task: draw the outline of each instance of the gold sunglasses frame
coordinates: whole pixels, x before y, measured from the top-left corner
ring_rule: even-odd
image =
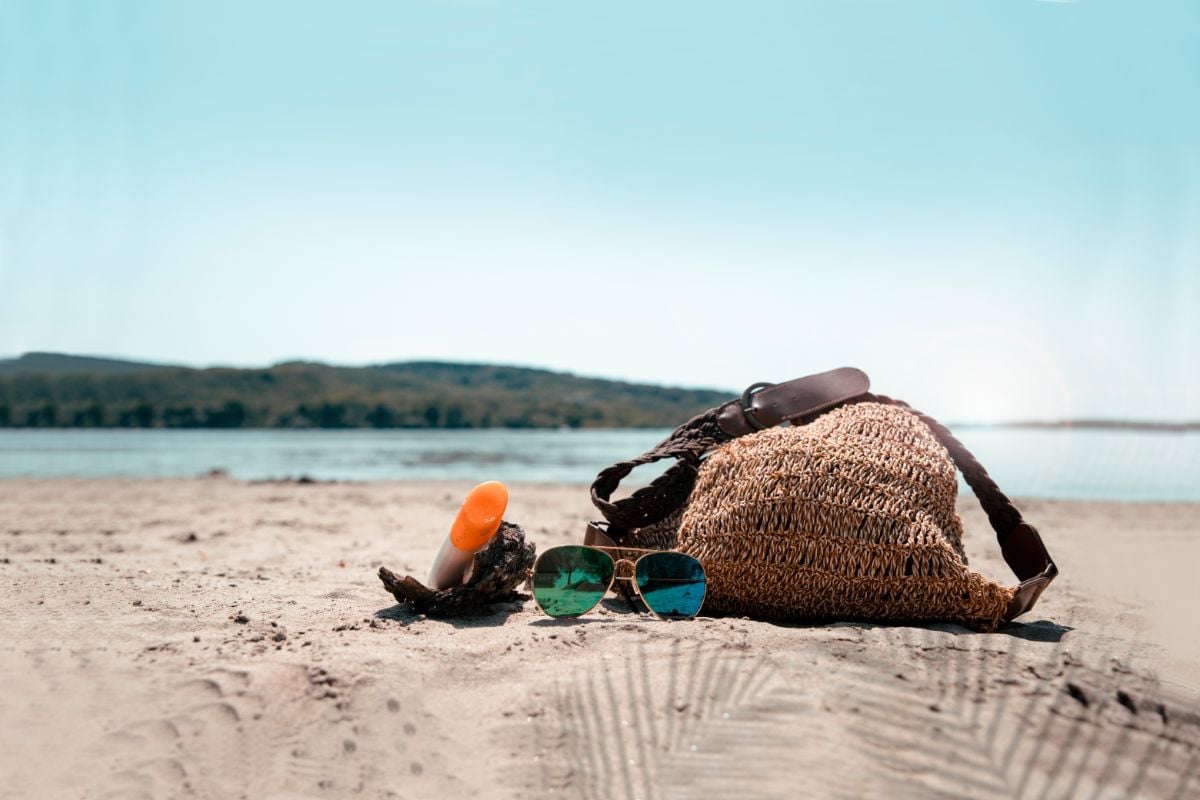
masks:
[[[650,607],[646,601],[636,580],[636,565],[641,559],[653,554],[672,553],[686,556],[700,563],[695,557],[676,550],[658,550],[628,547],[587,544],[567,544],[553,546],[539,554],[530,573],[530,592],[538,608],[551,619],[572,619],[580,617],[593,610],[604,600],[618,580],[630,583],[639,600],[648,612],[658,619],[666,621],[692,619],[699,615],[707,595],[707,576],[705,572],[704,593],[696,613],[687,617],[664,617]],[[602,552],[613,562],[612,576],[603,594],[599,596],[594,604],[578,614],[566,615],[552,615],[540,604],[533,582],[537,564],[543,556],[555,550],[567,547],[581,547]],[[618,575],[619,567],[623,562],[630,565],[630,575]],[[632,560],[619,555],[623,553],[634,553],[641,554]],[[623,594],[628,602],[628,595]]]

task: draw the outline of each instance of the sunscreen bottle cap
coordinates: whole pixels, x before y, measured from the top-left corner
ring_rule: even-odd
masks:
[[[506,487],[499,481],[488,481],[477,486],[468,493],[450,531],[450,543],[459,550],[472,553],[482,548],[497,532],[507,506],[508,494]]]

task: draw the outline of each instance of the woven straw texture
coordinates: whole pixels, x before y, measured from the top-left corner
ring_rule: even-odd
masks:
[[[962,544],[962,522],[955,512],[956,473],[947,451],[918,417],[900,406],[860,403],[838,407],[804,426],[772,428],[720,445],[702,463],[695,486],[683,512],[635,534],[638,546],[678,548],[701,559],[709,580],[704,610],[799,621],[839,619],[953,621],[978,629],[994,629],[1014,592],[969,569]]]

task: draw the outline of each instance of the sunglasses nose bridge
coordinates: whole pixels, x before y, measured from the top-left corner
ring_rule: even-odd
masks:
[[[635,573],[634,561],[623,558],[615,560],[614,573],[615,580],[632,580]]]

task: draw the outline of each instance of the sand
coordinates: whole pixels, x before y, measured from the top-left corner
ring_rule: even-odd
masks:
[[[736,617],[664,622],[630,613],[617,600],[577,621],[549,621],[530,603],[506,605],[493,615],[452,622],[420,618],[396,606],[375,575],[379,565],[423,575],[466,486],[440,484],[254,484],[210,477],[191,480],[0,480],[0,796],[7,798],[369,798],[524,797],[665,798],[688,797],[1200,797],[1200,653],[1200,505],[1031,501],[1021,504],[1059,562],[1063,573],[1031,615],[995,634],[974,634],[956,626],[778,625]],[[575,541],[592,513],[583,487],[516,486],[509,513],[539,547]],[[968,497],[961,502],[973,566],[987,574],[1009,580],[983,516]]]

